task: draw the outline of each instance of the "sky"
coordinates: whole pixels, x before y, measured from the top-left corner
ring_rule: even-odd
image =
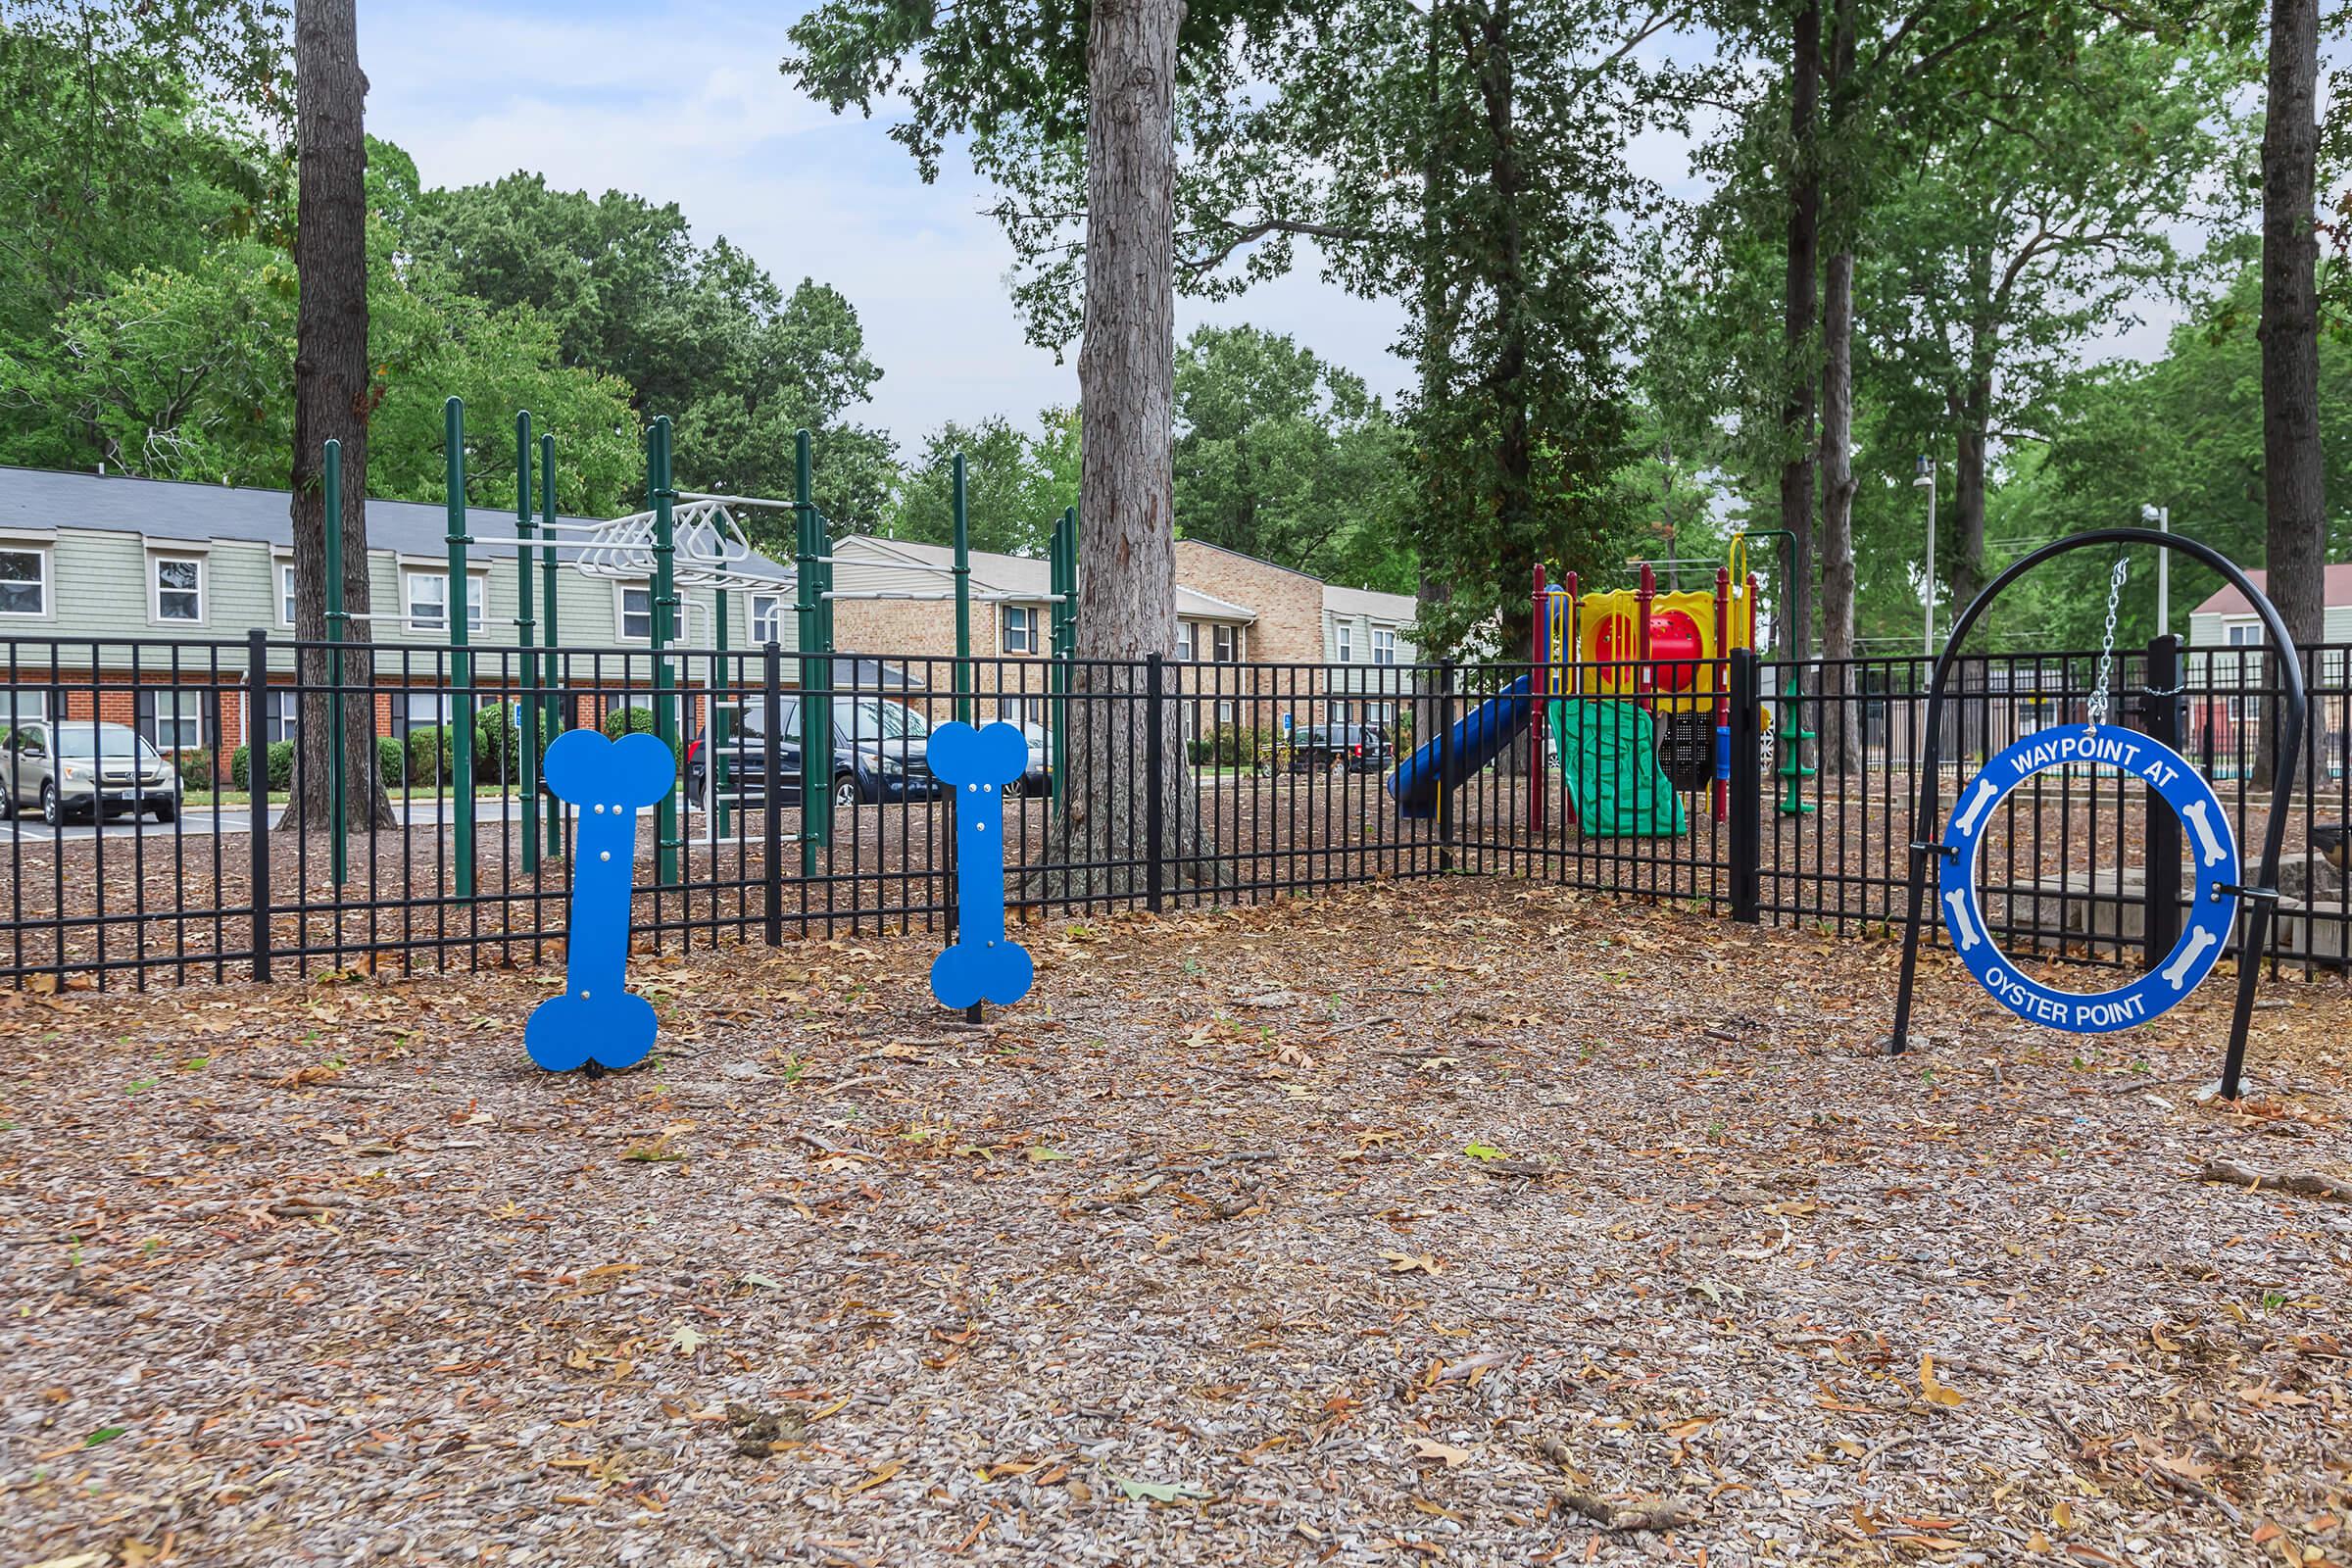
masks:
[[[855,305],[883,376],[861,419],[890,431],[907,452],[948,418],[968,422],[1001,413],[1026,424],[1041,408],[1076,402],[1075,347],[1063,361],[1025,342],[1006,283],[1013,252],[986,211],[991,192],[951,153],[935,185],[924,185],[883,118],[837,117],[801,94],[777,70],[798,6],[718,6],[700,0],[653,0],[627,7],[601,0],[371,0],[359,8],[361,58],[370,83],[368,128],[411,152],[427,185],[468,185],[529,169],[561,188],[620,189],[680,207],[704,244],[722,234],[751,253],[787,291],[806,276],[840,289]],[[1297,270],[1229,302],[1179,301],[1179,333],[1204,320],[1286,332],[1393,400],[1409,372],[1390,351],[1401,319],[1394,304],[1359,299],[1321,281],[1303,249]],[[1678,138],[1648,133],[1633,147],[1634,168],[1679,198],[1703,194]],[[2102,353],[2156,353],[2172,313],[2154,308],[2141,325],[2112,333]]]

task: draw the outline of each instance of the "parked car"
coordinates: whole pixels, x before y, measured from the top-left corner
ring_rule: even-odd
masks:
[[[878,697],[833,698],[831,785],[835,806],[934,799],[945,791],[930,774],[926,754],[931,723],[922,714],[900,703]],[[725,749],[727,765],[721,772],[740,807],[762,805],[766,794],[764,709],[756,699],[735,711]],[[780,804],[797,807],[803,799],[802,700],[796,693],[779,701],[778,771]],[[687,745],[686,763],[690,799],[706,800],[706,775],[710,750],[706,730],[699,726]]]
[[[1385,727],[1378,724],[1301,725],[1293,732],[1287,756],[1287,770],[1295,773],[1385,771],[1393,762],[1393,747]]]
[[[14,729],[0,748],[0,818],[14,817],[18,811],[37,805],[44,821],[54,827],[69,815],[112,815],[121,810],[152,810],[161,822],[174,821],[180,807],[180,781],[176,770],[130,727],[109,721],[70,720],[32,720]]]
[[[1050,740],[1047,731],[1040,725],[1024,722],[1019,724],[1027,745],[1028,759],[1025,773],[1013,788],[1014,792],[1029,797],[1042,797],[1051,792]]]

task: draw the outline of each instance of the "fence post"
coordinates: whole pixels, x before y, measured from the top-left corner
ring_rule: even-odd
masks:
[[[261,762],[260,767],[249,766],[249,840],[252,911],[252,976],[258,983],[270,981],[270,829],[268,819],[269,795],[265,746],[250,741],[249,757]],[[261,627],[248,632],[244,726],[255,742],[267,733],[260,722],[268,702],[267,634]]]
[[[1441,661],[1439,671],[1438,738],[1439,748],[1439,785],[1436,805],[1439,845],[1439,869],[1449,872],[1453,866],[1452,843],[1454,835],[1452,762],[1453,696],[1455,662],[1450,658]]]
[[[1761,695],[1759,662],[1753,651],[1742,649],[1730,653],[1728,831],[1731,871],[1731,910],[1734,921],[1754,924],[1760,920],[1760,838],[1759,817],[1762,790],[1759,714]]]
[[[1164,832],[1165,767],[1163,718],[1164,655],[1153,651],[1148,658],[1146,672],[1146,709],[1145,768],[1148,796],[1146,805],[1147,908],[1155,914],[1162,910],[1164,898]]]
[[[2143,968],[2153,968],[2167,957],[2180,937],[2181,908],[2181,824],[2174,810],[2151,789],[2145,791],[2146,820],[2145,886],[2143,892]],[[2179,637],[2167,633],[2150,639],[2146,651],[2146,690],[2142,698],[2142,718],[2150,738],[2178,752],[2181,749],[2184,700],[2181,696],[2180,647]]]
[[[762,660],[762,811],[764,842],[763,879],[765,900],[765,944],[771,947],[782,945],[783,846],[782,841],[780,756],[781,663],[780,643],[771,637],[764,645]]]

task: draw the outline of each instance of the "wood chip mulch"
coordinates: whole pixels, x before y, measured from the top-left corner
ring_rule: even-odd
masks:
[[[929,1002],[923,941],[810,942],[635,964],[664,1022],[656,1064],[596,1079],[541,1075],[520,1051],[522,1017],[559,977],[532,972],[0,999],[0,1565],[295,1564],[1996,1563],[2309,1565],[2352,1561],[2351,999],[2339,977],[2265,985],[2244,1103],[2206,1103],[2232,990],[2225,977],[2153,1026],[2081,1039],[2013,1021],[1936,954],[1923,972],[1924,1050],[1884,1057],[1896,946],[1729,923],[1503,879],[1466,878],[1216,913],[1027,927],[1041,975],[1032,999],[972,1030]]]

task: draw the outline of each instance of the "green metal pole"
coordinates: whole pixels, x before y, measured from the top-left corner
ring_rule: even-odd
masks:
[[[727,661],[730,639],[729,621],[730,602],[728,590],[722,587],[715,589],[715,632],[710,688],[710,719],[707,728],[710,739],[706,774],[712,792],[709,809],[713,813],[716,836],[722,839],[731,836],[730,815],[724,793],[729,781],[721,773],[721,760],[726,754],[732,724],[725,703],[728,691]]]
[[[959,450],[952,459],[953,526],[953,577],[955,594],[956,661],[953,685],[956,694],[955,709],[956,719],[969,724],[973,721],[969,583],[969,533],[965,457]]]
[[[1051,700],[1052,799],[1057,807],[1062,804],[1067,765],[1067,695],[1070,685],[1070,659],[1074,652],[1075,606],[1077,583],[1076,555],[1076,508],[1066,509],[1052,536],[1050,576],[1051,592],[1055,596],[1052,607],[1053,654],[1049,675]]]
[[[346,622],[342,552],[341,449],[339,440],[330,438],[323,443],[323,566],[325,581],[325,630],[328,643],[329,812],[331,835],[331,880],[338,888],[348,879],[346,768],[343,695],[344,666],[341,649]]]
[[[453,782],[451,801],[456,895],[470,899],[474,890],[474,851],[472,669],[468,644],[469,597],[464,449],[464,408],[462,398],[450,397],[445,404],[445,432],[448,590],[445,603],[451,651]]]
[[[543,590],[545,665],[543,686],[546,692],[544,733],[551,738],[562,730],[561,656],[557,651],[559,639],[558,611],[559,552],[556,547],[557,498],[555,440],[551,432],[539,436],[540,504],[545,543],[541,551],[541,581]],[[547,857],[562,858],[566,845],[564,808],[551,799],[547,816]]]
[[[798,524],[796,562],[803,795],[802,862],[804,879],[813,879],[817,873],[817,847],[828,838],[830,802],[829,680],[826,672],[831,651],[823,642],[821,544],[812,492],[811,446],[808,429],[796,432],[795,510]]]
[[[536,871],[539,858],[537,774],[539,722],[537,655],[533,648],[535,628],[532,538],[534,529],[532,469],[531,415],[523,410],[516,415],[517,520],[517,589],[522,697],[518,704],[521,720],[518,734],[522,853],[522,867],[526,874]]]
[[[677,730],[673,672],[664,652],[675,634],[676,603],[673,561],[674,552],[670,454],[671,423],[667,416],[657,417],[648,436],[648,498],[655,515],[655,574],[652,586],[650,622],[656,733],[675,753]],[[658,804],[656,815],[657,882],[665,885],[679,880],[678,790],[675,783]]]

